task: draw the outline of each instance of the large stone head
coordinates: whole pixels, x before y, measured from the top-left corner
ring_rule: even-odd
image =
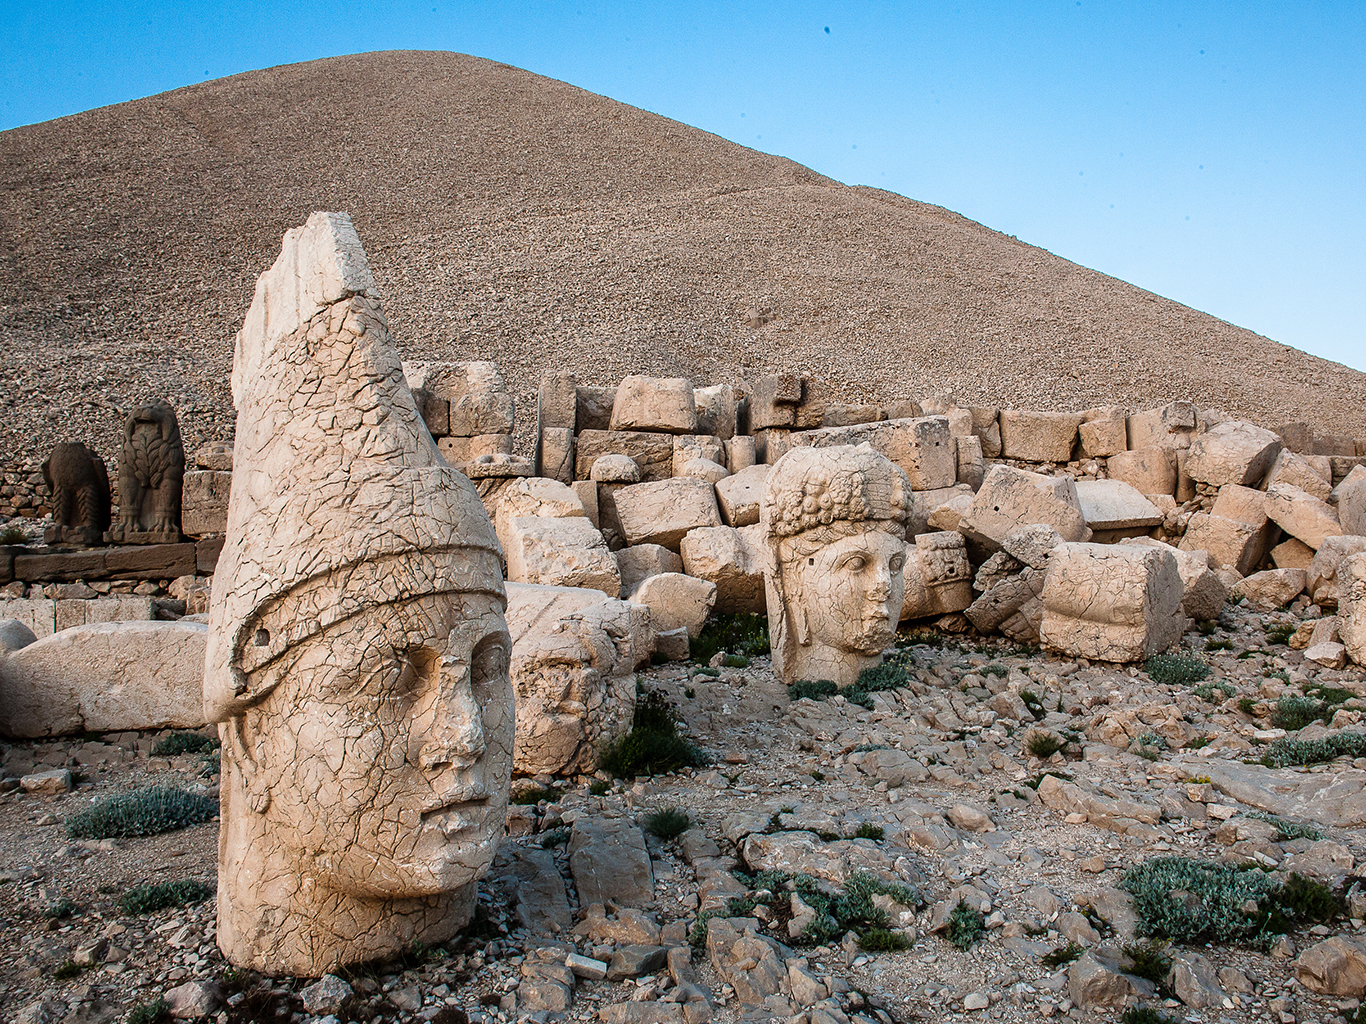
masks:
[[[788,683],[801,679],[830,679],[844,686],[855,681],[861,669],[875,663],[895,634],[904,595],[905,527],[909,512],[910,484],[904,471],[867,445],[793,449],[783,456],[768,475],[761,504],[761,519],[769,549],[765,583],[775,667]]]
[[[304,228],[288,232],[280,260],[262,277],[237,346],[232,387],[238,414],[227,538],[215,575],[205,682],[206,714],[219,724],[224,750],[218,937],[229,960],[261,970],[316,976],[340,964],[385,955],[416,941],[441,941],[467,920],[474,884],[491,861],[503,828],[511,770],[514,716],[500,549],[485,511],[469,480],[443,463],[407,389],[358,239],[345,215],[315,214]]]

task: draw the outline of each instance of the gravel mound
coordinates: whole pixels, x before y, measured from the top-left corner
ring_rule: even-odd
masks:
[[[363,238],[404,357],[495,359],[518,392],[523,448],[534,426],[534,392],[542,369],[574,367],[584,383],[611,384],[629,372],[680,375],[711,383],[774,370],[805,370],[848,401],[891,399],[952,391],[964,402],[1062,409],[1116,403],[1139,407],[1185,397],[1269,424],[1307,418],[1319,432],[1366,436],[1366,375],[1311,356],[1054,256],[942,209],[878,190],[840,185],[799,165],[510,66],[450,53],[385,52],[273,67],[0,134],[0,470],[35,465],[58,438],[84,439],[112,458],[121,410],[153,396],[167,396],[178,409],[187,446],[232,435],[229,383],[233,343],[259,273],[276,258],[282,233],[318,209],[348,210]]]

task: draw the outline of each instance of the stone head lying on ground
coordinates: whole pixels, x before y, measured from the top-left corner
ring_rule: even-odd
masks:
[[[231,962],[266,972],[317,976],[342,964],[389,955],[413,943],[442,941],[462,927],[472,913],[475,883],[495,854],[508,800],[514,719],[499,547],[491,524],[469,481],[441,460],[404,381],[358,238],[345,215],[314,214],[305,227],[287,233],[281,258],[261,280],[237,345],[233,383],[238,422],[227,536],[211,610],[205,684],[205,717],[219,723],[224,746],[218,942]]]
[[[760,514],[770,555],[764,572],[774,666],[786,681],[825,679],[844,686],[853,683],[863,669],[877,662],[895,634],[904,597],[905,525],[909,512],[911,486],[903,470],[867,445],[792,449],[777,462],[766,481]]]

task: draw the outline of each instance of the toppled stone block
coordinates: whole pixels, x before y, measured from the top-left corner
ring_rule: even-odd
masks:
[[[1195,513],[1189,520],[1186,532],[1179,545],[1183,551],[1205,550],[1215,568],[1227,567],[1245,575],[1265,559],[1273,529],[1265,515],[1259,513],[1260,523],[1251,523],[1241,519],[1217,514],[1221,504],[1217,499],[1214,513]],[[1262,492],[1252,491],[1260,501]]]
[[[684,560],[679,554],[656,544],[643,544],[622,548],[614,553],[621,577],[621,592],[623,597],[629,597],[646,578],[663,573],[678,573],[684,571]]]
[[[535,457],[536,470],[539,475],[568,485],[574,479],[574,435],[572,429],[545,427],[539,433]]]
[[[1315,550],[1293,536],[1274,547],[1271,552],[1271,557],[1275,567],[1283,569],[1290,568],[1307,570],[1312,563],[1315,554]]]
[[[620,906],[639,907],[653,900],[654,881],[649,854],[640,829],[630,823],[615,819],[595,819],[579,818],[573,826],[569,843],[570,865],[581,905],[613,902]]]
[[[1315,602],[1324,607],[1337,607],[1339,598],[1338,569],[1343,560],[1351,555],[1366,551],[1366,537],[1344,536],[1326,538],[1323,544],[1316,553],[1307,573],[1306,589]],[[4,615],[4,608],[0,605],[0,615]]]
[[[515,582],[557,586],[582,587],[599,590],[611,597],[620,596],[621,582],[617,563],[603,536],[585,517],[553,518],[522,516],[507,520],[505,548],[508,579]]]
[[[1068,968],[1068,994],[1074,1003],[1088,1010],[1100,1007],[1120,1007],[1152,998],[1156,990],[1154,983],[1124,971],[1118,959],[1098,949],[1087,951]]]
[[[846,427],[825,428],[794,434],[790,439],[793,447],[825,448],[866,443],[905,471],[914,491],[925,491],[954,486],[958,475],[957,446],[950,431],[947,417],[931,416],[917,419],[892,420]]]
[[[1017,617],[1023,620],[1036,621],[1042,616],[1042,606],[1038,596],[1043,592],[1044,573],[1028,568],[1019,574],[1011,577],[993,586],[979,597],[966,609],[964,614],[976,629],[984,635],[999,631],[1009,621]]]
[[[204,470],[231,471],[233,462],[233,444],[223,441],[210,441],[202,445],[193,453],[192,461],[196,469]]]
[[[577,385],[574,371],[554,370],[543,373],[538,394],[538,431],[549,429],[567,429],[572,432],[576,429]]]
[[[512,519],[521,517],[562,518],[586,518],[582,502],[575,491],[563,483],[545,477],[529,477],[512,480],[497,493],[491,517],[499,540],[506,550],[510,542],[509,525]]]
[[[761,377],[754,381],[749,394],[749,427],[751,432],[772,428],[791,428],[795,423],[797,406],[802,402],[805,379],[795,374],[775,374]]]
[[[1176,459],[1171,449],[1154,446],[1116,453],[1107,460],[1107,471],[1110,479],[1127,483],[1142,494],[1175,495],[1177,486],[1177,472]]]
[[[1331,477],[1331,467],[1327,479],[1307,460],[1289,449],[1282,448],[1266,477],[1265,484],[1268,488],[1277,483],[1288,484],[1301,489],[1321,500],[1327,500],[1332,492]]]
[[[1183,586],[1182,611],[1191,620],[1201,622],[1216,619],[1228,599],[1228,589],[1216,573],[1210,569],[1208,552],[1200,550],[1184,551],[1151,538],[1136,538],[1124,541],[1125,544],[1155,546],[1162,548],[1175,558]]]
[[[1094,531],[1145,530],[1163,523],[1163,512],[1133,486],[1122,481],[1109,479],[1076,481],[1078,499],[1087,525]]]
[[[1127,450],[1127,410],[1114,405],[1085,411],[1079,429],[1080,450],[1083,458],[1107,458]]]
[[[590,386],[581,385],[576,388],[575,431],[580,434],[586,431],[605,431],[609,430],[617,387]]]
[[[971,568],[967,555],[964,538],[958,532],[936,532],[917,535],[908,547],[908,558],[904,569],[905,591],[900,617],[902,621],[941,615],[966,610],[973,602]]]
[[[1345,534],[1360,536],[1366,535],[1366,466],[1357,466],[1352,469],[1332,492],[1336,497],[1338,513],[1342,529]]]
[[[1263,479],[1281,450],[1281,439],[1273,432],[1244,421],[1230,420],[1213,425],[1206,433],[1196,436],[1191,442],[1186,471],[1193,480],[1220,487],[1227,484],[1254,486]]]
[[[755,465],[758,460],[754,437],[738,435],[723,442],[726,457],[725,463],[731,474],[737,474],[743,470]]]
[[[715,385],[707,387],[693,389],[699,432],[718,437],[723,441],[732,439],[735,435],[737,423],[737,403],[734,388],[729,385]]]
[[[759,523],[760,503],[764,483],[771,468],[766,465],[751,465],[715,483],[715,487],[719,510],[727,525],[738,528]]]
[[[695,458],[683,464],[675,475],[677,477],[689,477],[702,480],[707,483],[714,485],[727,477],[729,472],[724,465],[707,459]]]
[[[981,441],[984,458],[995,459],[1001,456],[1001,441],[999,423],[999,409],[995,407],[968,407],[972,422],[972,433]]]
[[[1298,569],[1274,569],[1254,573],[1239,581],[1231,590],[1232,596],[1242,598],[1255,607],[1265,611],[1285,606],[1303,591],[1308,573]]]
[[[1041,523],[1052,525],[1066,541],[1085,541],[1090,539],[1091,531],[1086,525],[1074,479],[1069,476],[1049,477],[997,464],[991,468],[959,528],[968,538],[992,550],[997,549],[1006,536],[1019,526]]]
[[[665,480],[672,473],[673,439],[667,434],[636,431],[581,430],[575,438],[575,479],[589,479],[592,468],[599,457],[611,454],[627,456],[638,466],[643,481]]]
[[[1366,665],[1366,553],[1359,553],[1344,558],[1337,567],[1339,590],[1338,613],[1338,626],[1340,638],[1352,660],[1359,665]]]
[[[700,434],[674,435],[674,450],[672,464],[672,476],[684,475],[684,467],[693,460],[700,459],[714,463],[721,467],[722,475],[727,475],[724,465],[725,461],[725,453],[724,442],[717,436]]]
[[[1283,482],[1269,486],[1264,499],[1264,510],[1268,518],[1289,534],[1317,551],[1327,537],[1344,535],[1337,512],[1326,503],[1298,487]]]
[[[642,477],[639,465],[628,456],[621,454],[607,454],[600,457],[593,462],[589,475],[592,482],[601,483],[641,483]]]
[[[858,872],[865,871],[887,881],[898,881],[894,857],[870,840],[844,840],[822,841],[815,832],[801,831],[753,833],[745,839],[741,849],[744,862],[752,871],[775,870],[808,875],[839,885]]]
[[[1191,402],[1178,401],[1160,408],[1131,414],[1127,419],[1128,449],[1135,450],[1152,446],[1171,449],[1189,449],[1197,424],[1197,410]]]
[[[1083,418],[1082,414],[1023,410],[1001,409],[999,415],[1002,454],[1006,458],[1034,462],[1066,462],[1070,460]]]
[[[226,530],[228,502],[233,473],[213,470],[185,471],[182,488],[182,532],[187,536],[195,538],[213,534],[223,534]]]
[[[1297,980],[1311,991],[1336,997],[1359,998],[1366,994],[1366,945],[1354,936],[1337,935],[1315,944],[1302,952],[1295,962],[1295,975]]]
[[[437,439],[437,447],[443,459],[450,465],[463,471],[466,464],[473,463],[486,456],[512,456],[512,435],[497,433],[471,436],[446,436]]]
[[[682,569],[689,576],[710,582],[715,586],[714,612],[721,614],[753,613],[766,614],[766,604],[763,574],[763,530],[756,526],[745,530],[738,530],[731,527],[705,527],[691,530],[681,541]]]
[[[633,602],[645,605],[650,609],[652,626],[662,632],[686,627],[691,639],[698,636],[717,598],[717,585],[710,581],[679,573],[661,573],[647,578],[636,587],[632,595]]]
[[[910,507],[906,530],[908,537],[932,529],[937,530],[956,529],[963,515],[971,505],[975,493],[971,487],[965,484],[957,484],[952,487],[923,491],[914,491],[909,495]],[[942,510],[943,514],[932,524],[931,519]]]
[[[985,465],[980,438],[974,435],[955,435],[957,462],[957,483],[969,486],[975,490],[981,485],[985,471]]]
[[[434,400],[447,402],[449,412],[448,432],[451,436],[469,437],[488,434],[512,434],[514,427],[514,402],[495,363],[487,361],[465,361],[461,362],[404,362],[403,371],[410,389],[423,391]]]
[[[1185,623],[1181,611],[1184,590],[1174,557],[1166,551],[1145,546],[1080,544],[1063,544],[1052,551],[1042,593],[1044,610],[1039,632],[1044,645],[1072,656],[1114,662],[1140,661],[1166,650],[1179,639]]]
[[[198,728],[204,724],[202,684],[207,631],[203,623],[157,622],[120,622],[82,626],[51,635],[0,658],[0,734],[32,738],[76,733],[169,728]]]
[[[1033,524],[1017,528],[1003,539],[1001,552],[1020,563],[1035,569],[1046,570],[1048,565],[1048,558],[1053,549],[1064,542],[1062,536],[1051,527],[1045,524]]]
[[[654,543],[678,552],[682,538],[692,529],[722,525],[712,485],[694,478],[675,478],[626,486],[616,491],[614,497],[617,515],[626,540],[630,545]]]

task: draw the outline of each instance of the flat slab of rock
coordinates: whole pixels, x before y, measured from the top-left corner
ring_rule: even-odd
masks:
[[[613,820],[587,821],[581,819],[574,824],[569,844],[570,864],[581,905],[614,902],[621,906],[641,907],[653,899],[654,882],[650,858],[641,830],[631,823]]]
[[[722,527],[706,527],[693,530],[681,541],[682,568],[690,576],[713,583],[716,589],[713,610],[722,614],[751,613],[765,614],[766,606],[763,572],[763,544],[762,529],[755,525],[741,529]]]
[[[755,832],[746,838],[742,847],[743,858],[753,871],[768,869],[807,874],[839,885],[856,872],[866,871],[883,879],[898,879],[893,859],[871,840],[837,840],[826,842],[813,832],[796,831],[767,834]]]
[[[698,430],[698,417],[692,384],[685,378],[662,378],[639,375],[628,375],[618,386],[612,410],[610,425],[612,430],[643,430],[664,432],[674,434],[695,434]]]
[[[1196,435],[1191,442],[1185,470],[1192,479],[1215,486],[1230,484],[1254,486],[1266,475],[1282,448],[1281,438],[1273,432],[1244,421],[1231,420],[1216,424],[1205,433]]]
[[[1074,480],[1069,476],[1051,477],[997,464],[989,470],[967,513],[958,526],[968,538],[996,550],[1009,534],[1019,527],[1037,523],[1051,525],[1065,540],[1075,542],[1088,541],[1092,535],[1083,515]]]
[[[1076,488],[1083,516],[1088,526],[1097,531],[1143,528],[1159,525],[1164,519],[1162,511],[1133,486],[1120,480],[1077,481]]]
[[[907,472],[913,491],[923,491],[951,487],[956,483],[958,474],[957,446],[950,431],[948,418],[940,416],[932,416],[805,431],[791,435],[792,446],[829,447],[866,443]]]
[[[618,517],[628,544],[658,544],[677,552],[683,537],[692,529],[722,525],[712,485],[697,478],[675,478],[626,486],[615,492],[614,498]]]
[[[554,586],[584,587],[602,591],[611,597],[619,596],[621,588],[620,571],[616,560],[601,533],[585,517],[551,518],[536,516],[518,516],[507,521],[505,548],[508,579],[516,582]]]
[[[0,733],[27,738],[75,733],[170,728],[197,728],[205,724],[202,684],[208,627],[199,623],[153,621],[108,623],[67,629],[0,658]]]
[[[1286,818],[1310,820],[1327,826],[1354,826],[1366,823],[1366,770],[1344,769],[1331,773],[1309,773],[1290,768],[1272,769],[1259,765],[1209,758],[1191,762],[1191,771],[1208,777],[1217,790],[1251,807]]]

